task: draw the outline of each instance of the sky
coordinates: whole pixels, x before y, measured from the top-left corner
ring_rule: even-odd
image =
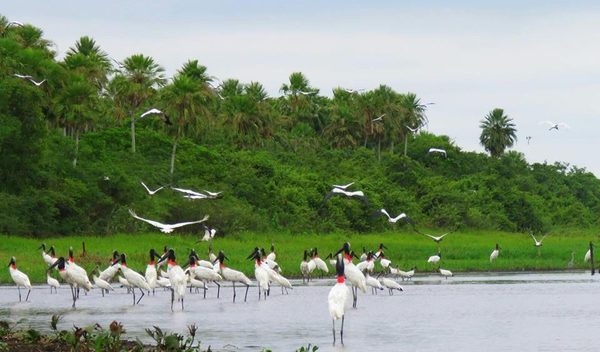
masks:
[[[529,162],[563,162],[585,168],[600,177],[600,160],[592,151],[600,149],[600,138],[595,135],[600,128],[600,29],[600,3],[588,1],[488,1],[296,1],[289,4],[282,1],[175,1],[107,0],[91,2],[73,1],[21,0],[4,2],[0,13],[12,20],[30,23],[43,29],[46,37],[54,42],[60,58],[82,35],[91,36],[112,57],[119,60],[136,53],[152,56],[171,75],[189,59],[197,59],[208,68],[208,73],[221,79],[236,78],[243,82],[259,81],[273,97],[292,72],[301,71],[323,95],[332,96],[332,88],[373,89],[384,83],[399,92],[415,92],[424,103],[433,102],[428,111],[428,129],[431,133],[448,135],[462,150],[484,152],[479,144],[480,122],[493,108],[502,108],[516,124],[518,141],[512,149],[522,152]],[[552,132],[540,121],[566,122],[571,128]],[[532,137],[528,145],[526,136]]]

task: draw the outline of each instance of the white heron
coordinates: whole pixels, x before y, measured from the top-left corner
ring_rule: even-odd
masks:
[[[187,284],[187,277],[184,271],[176,262],[176,258],[175,253],[173,249],[170,249],[159,259],[159,263],[168,259],[167,263],[168,267],[167,272],[169,277],[171,293],[171,309],[173,312],[173,305],[175,300],[181,301],[182,311],[184,308],[184,300],[185,292]]]
[[[52,295],[52,289],[53,287],[55,291],[57,294],[57,290],[60,286],[60,285],[59,281],[54,278],[48,273],[47,274],[47,283],[50,287],[50,291]]]
[[[27,301],[31,291],[31,284],[28,276],[17,268],[16,262],[16,258],[13,256],[10,261],[8,267],[9,265],[9,270],[11,277],[13,281],[17,286],[19,295],[19,301],[22,301],[21,293],[20,291],[20,287],[28,288],[28,292],[25,301]]]
[[[246,301],[247,297],[248,289],[252,283],[250,279],[246,275],[239,271],[229,268],[224,264],[224,260],[228,259],[225,255],[223,251],[220,251],[215,262],[216,262],[217,266],[216,267],[223,278],[223,280],[232,282],[233,286],[233,302],[235,302],[236,294],[235,283],[238,282],[244,284],[246,287],[246,291],[244,301]]]
[[[121,255],[119,268],[123,274],[123,275],[132,287],[133,305],[139,304],[139,303],[145,295],[145,291],[150,292],[151,288],[148,284],[144,276],[133,270],[128,267],[126,260],[126,254],[122,253]],[[135,293],[135,288],[140,289],[141,295],[140,297],[136,302]]]
[[[145,188],[149,195],[151,195],[151,196],[155,194],[159,191],[165,187],[163,186],[162,186],[154,190],[152,190],[143,182],[141,182],[142,186]]]
[[[403,291],[403,288],[395,281],[391,279],[384,277],[381,280],[381,282],[382,286],[388,289],[389,295],[393,295],[393,290],[402,291]]]
[[[495,248],[492,252],[490,256],[490,262],[494,262],[498,257],[501,249],[497,243],[496,244]]]
[[[570,127],[569,125],[563,122],[555,123],[556,122],[545,120],[547,121],[540,121],[539,124],[547,124],[545,125],[549,126],[549,131],[553,130],[553,129],[558,131],[560,127],[561,128],[565,128],[569,129]]]
[[[402,213],[398,215],[395,217],[390,216],[390,214],[383,208],[379,210],[379,212],[387,217],[389,223],[395,223],[402,219],[406,219],[409,222],[411,222],[411,219],[404,213]]]
[[[146,222],[160,229],[161,232],[166,233],[171,233],[175,229],[184,226],[200,223],[204,222],[210,218],[207,214],[202,220],[195,221],[185,222],[173,224],[165,224],[155,221],[143,218],[138,216],[133,210],[129,209],[130,214],[135,218],[139,220]]]
[[[448,277],[452,277],[453,275],[453,273],[449,270],[444,269],[440,268],[439,267],[439,271],[441,275],[447,279]]]
[[[345,313],[345,307],[348,296],[348,289],[345,283],[345,268],[344,261],[341,254],[337,254],[336,266],[337,282],[331,289],[328,295],[328,308],[332,321],[333,343],[335,345],[336,338],[335,325],[335,321],[341,319],[340,339],[343,346],[343,329]]]
[[[430,148],[428,151],[428,153],[437,153],[443,155],[445,157],[447,157],[447,154],[446,150],[438,148]]]
[[[152,248],[149,252],[150,260],[147,266],[145,271],[144,276],[148,285],[153,292],[157,286],[157,280],[158,276],[156,268],[156,264],[155,259],[159,259],[160,255]]]

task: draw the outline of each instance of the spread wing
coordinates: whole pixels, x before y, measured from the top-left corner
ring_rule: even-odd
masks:
[[[201,223],[209,219],[209,215],[205,215],[205,217],[201,220],[189,222],[175,223],[177,224],[167,225],[171,228],[176,228],[193,224]]]
[[[206,196],[206,195],[188,189],[184,189],[180,188],[172,187],[172,189],[180,192],[185,193],[189,195],[200,196]]]
[[[540,124],[545,124],[549,126],[553,126],[556,125],[554,122],[547,120],[543,121],[540,121],[539,124],[542,125]]]
[[[166,226],[166,225],[159,222],[143,218],[138,216],[133,210],[129,209],[129,213],[135,218],[139,220],[141,220],[150,224],[156,227],[161,228],[165,228]]]

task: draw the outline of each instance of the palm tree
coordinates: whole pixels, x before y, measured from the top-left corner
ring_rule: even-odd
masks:
[[[92,127],[97,111],[97,107],[98,97],[96,88],[89,82],[85,76],[75,73],[70,78],[56,96],[54,106],[60,122],[65,128],[67,132],[75,141],[75,150],[73,162],[73,167],[77,166],[79,147],[80,135]]]
[[[126,80],[120,79],[120,92],[125,96],[129,106],[128,117],[134,114],[142,105],[145,101],[155,94],[157,88],[163,86],[166,82],[163,68],[155,62],[153,58],[141,54],[137,54],[126,58],[123,62],[123,68],[115,79],[122,75]],[[132,151],[134,154],[136,150],[135,143],[135,117],[132,116],[131,125]]]
[[[108,55],[96,44],[95,40],[87,36],[82,36],[75,44],[75,46],[70,48],[65,57],[64,62],[67,68],[84,73],[88,78],[96,84],[99,89],[103,88],[107,81],[107,75],[111,69],[111,64]]]
[[[179,140],[184,135],[186,131],[193,131],[198,129],[199,123],[202,117],[206,117],[209,113],[207,107],[207,103],[211,93],[206,90],[199,82],[186,75],[180,74],[174,77],[172,84],[164,88],[163,97],[167,111],[173,124],[174,131],[174,138],[171,156],[170,169],[171,178],[173,177],[175,166],[176,151]]]
[[[428,105],[421,103],[419,98],[413,93],[407,93],[400,98],[400,105],[403,109],[404,117],[402,123],[401,130],[405,141],[404,152],[404,156],[407,156],[407,150],[408,136],[411,132],[408,128],[418,129],[427,123],[427,118],[425,113]],[[393,150],[393,143],[392,148]]]
[[[480,138],[481,145],[489,152],[492,157],[499,157],[507,147],[511,147],[517,139],[516,134],[516,129],[512,119],[505,115],[503,109],[497,108],[489,113],[481,122],[480,127],[482,131]]]
[[[283,102],[283,113],[295,124],[299,122],[307,123],[316,131],[322,131],[323,125],[319,115],[318,106],[316,102],[316,96],[320,90],[310,87],[310,82],[302,72],[294,72],[289,77],[289,83],[282,84],[280,91],[286,96],[280,100]]]

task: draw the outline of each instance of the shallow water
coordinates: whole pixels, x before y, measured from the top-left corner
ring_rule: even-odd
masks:
[[[103,298],[97,289],[86,296],[82,295],[75,310],[70,308],[71,300],[68,286],[51,295],[45,286],[33,287],[29,302],[19,303],[16,287],[0,287],[0,319],[19,322],[19,326],[48,331],[51,314],[64,314],[58,328],[69,329],[74,325],[83,326],[97,322],[106,328],[113,319],[122,322],[127,332],[126,337],[149,341],[143,329],[156,325],[168,330],[185,333],[189,324],[196,323],[199,327],[198,335],[205,349],[209,344],[214,351],[260,351],[263,347],[279,351],[291,351],[309,343],[320,346],[319,351],[555,351],[592,351],[599,345],[597,334],[600,328],[600,278],[584,273],[511,273],[507,274],[463,274],[446,280],[436,276],[415,277],[412,281],[401,283],[406,291],[390,296],[385,292],[375,295],[359,293],[358,309],[347,308],[344,345],[332,347],[331,324],[327,307],[327,294],[334,280],[317,280],[306,286],[298,286],[286,296],[276,286],[266,301],[258,301],[256,287],[250,288],[247,303],[243,302],[244,290],[238,287],[236,303],[231,303],[232,287],[221,287],[221,299],[216,299],[216,288],[210,288],[206,300],[199,294],[186,294],[185,312],[177,304],[174,313],[170,311],[170,293],[158,289],[156,296],[144,297],[139,306],[132,306],[132,298],[122,289]]]

